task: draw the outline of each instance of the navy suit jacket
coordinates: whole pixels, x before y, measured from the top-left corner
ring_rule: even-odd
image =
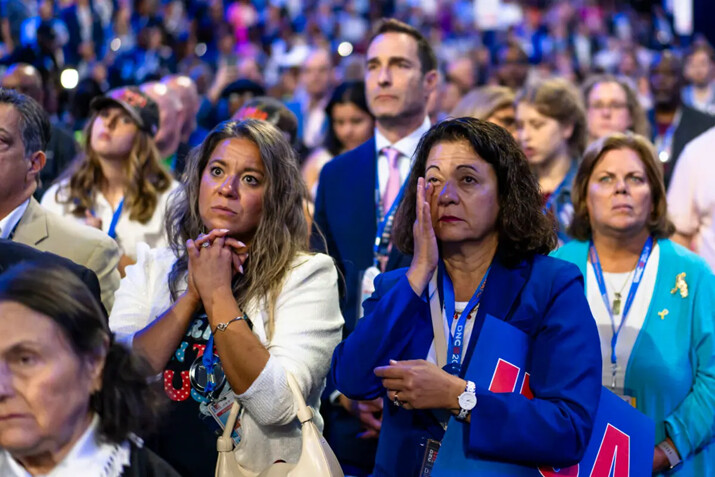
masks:
[[[539,255],[508,268],[496,254],[462,365],[462,377],[468,367],[478,338],[487,313],[527,333],[531,340],[527,361],[534,399],[530,400],[518,393],[493,393],[485,389],[476,389],[477,404],[472,412],[466,448],[469,453],[481,458],[560,467],[574,464],[581,459],[589,441],[601,391],[601,358],[598,332],[584,294],[582,275],[577,268],[563,261]],[[433,340],[430,311],[426,295],[416,296],[402,269],[380,275],[376,281],[376,292],[364,304],[365,314],[351,335],[335,349],[331,368],[332,378],[341,392],[353,399],[372,399],[387,394],[380,381],[373,373],[375,367],[387,365],[389,360],[425,359]],[[431,410],[410,411],[394,406],[385,399],[381,432],[374,476],[416,476],[425,450],[419,444],[425,438],[441,440],[444,431]]]
[[[325,165],[321,171],[314,212],[314,229],[310,239],[313,250],[327,253],[334,258],[344,278],[344,289],[342,294],[341,309],[345,320],[344,335],[347,336],[354,328],[359,308],[361,306],[359,290],[363,271],[373,265],[373,246],[377,230],[375,196],[375,187],[377,160],[374,137],[358,147],[334,158]],[[393,246],[387,265],[386,270],[391,270],[409,265],[411,257],[402,254]],[[316,231],[316,227],[323,233],[327,247],[326,251],[319,234]]]

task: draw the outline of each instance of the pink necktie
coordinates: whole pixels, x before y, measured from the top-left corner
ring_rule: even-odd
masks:
[[[401,183],[400,172],[398,166],[398,161],[401,153],[397,150],[389,146],[381,150],[387,159],[389,167],[389,175],[385,191],[382,198],[383,206],[383,214],[387,214],[393,202],[397,196],[401,187]]]

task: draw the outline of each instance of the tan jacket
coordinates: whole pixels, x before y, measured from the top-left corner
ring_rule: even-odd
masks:
[[[114,293],[119,288],[120,276],[117,266],[120,256],[119,248],[114,240],[101,231],[88,226],[81,225],[44,209],[40,205],[35,199],[31,198],[28,207],[19,222],[14,232],[13,241],[31,246],[42,251],[50,252],[69,259],[94,271],[100,283],[102,301],[107,311],[110,312],[114,301]]]

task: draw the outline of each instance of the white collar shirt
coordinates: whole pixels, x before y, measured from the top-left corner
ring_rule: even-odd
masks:
[[[387,158],[382,151],[384,148],[390,146],[401,153],[398,161],[401,183],[404,183],[410,173],[413,162],[413,155],[422,136],[431,128],[430,118],[426,116],[421,125],[406,137],[402,138],[393,144],[375,128],[375,132],[376,154],[378,159],[377,165],[380,196],[384,194],[386,189],[390,169]]]
[[[11,234],[23,216],[30,202],[30,198],[29,198],[0,220],[0,239],[9,239]]]

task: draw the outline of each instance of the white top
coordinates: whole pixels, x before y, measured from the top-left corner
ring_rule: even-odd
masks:
[[[444,334],[448,347],[450,332],[454,333],[460,316],[469,302],[455,302],[455,314],[450,321],[447,319],[444,307],[443,306],[442,313],[444,330]],[[478,304],[470,313],[467,319],[465,327],[463,344],[462,349],[461,362],[463,362],[472,333],[474,325],[474,318],[479,308]],[[437,359],[435,345],[433,340],[427,355],[426,360],[434,364],[438,364]]]
[[[136,261],[137,255],[137,243],[142,242],[147,243],[151,248],[168,246],[168,241],[166,236],[164,218],[167,206],[172,194],[181,184],[173,180],[168,190],[158,195],[158,201],[153,215],[147,223],[131,220],[128,208],[124,207],[116,226],[116,240],[124,254]],[[68,179],[53,185],[44,193],[40,204],[45,208],[60,215],[73,219],[79,223],[85,224],[85,218],[75,216],[72,212],[71,204],[63,202],[68,195]],[[103,194],[98,191],[96,197],[94,207],[94,215],[103,221],[101,231],[108,232],[115,211]],[[56,200],[58,188],[60,192],[60,201]]]
[[[301,254],[294,259],[293,266],[288,272],[276,304],[274,333],[270,341],[266,338],[267,308],[263,302],[249,304],[244,311],[253,320],[253,332],[270,353],[270,357],[264,369],[247,391],[236,397],[243,406],[241,417],[242,438],[235,450],[236,459],[243,466],[258,471],[279,459],[296,463],[301,451],[301,432],[292,395],[287,383],[285,372],[290,371],[306,398],[306,404],[313,409],[315,425],[322,430],[323,422],[319,412],[320,399],[331,360],[332,352],[341,339],[344,321],[339,309],[337,272],[333,260],[325,254]],[[126,274],[115,296],[115,303],[108,321],[119,342],[131,343],[134,334],[144,328],[171,306],[171,301],[167,278],[175,259],[170,249],[150,249],[144,244],[139,244],[137,265],[127,267]]]
[[[623,394],[626,368],[635,342],[645,320],[650,304],[656,282],[659,260],[659,246],[656,242],[651,253],[626,321],[619,334],[616,346],[617,367],[616,376],[616,389],[612,389],[611,341],[613,334],[613,330],[610,316],[601,296],[592,263],[588,262],[586,284],[586,292],[589,305],[596,322],[600,338],[602,361],[602,384],[609,389],[619,394]],[[622,273],[610,273],[604,272],[604,280],[606,284],[610,302],[614,300],[614,291],[618,291],[627,279],[628,281],[621,294],[621,312],[623,310],[633,276],[630,272]],[[620,324],[622,319],[620,315],[613,316],[617,328]]]
[[[669,215],[679,233],[694,236],[695,252],[704,258],[711,268],[715,269],[715,161],[712,154],[715,149],[715,128],[711,128],[687,144],[676,163],[668,190],[667,198]]]
[[[123,474],[124,468],[130,465],[130,458],[131,448],[129,442],[125,441],[118,445],[99,441],[99,418],[95,415],[90,425],[63,460],[59,463],[47,474],[41,474],[45,477],[73,477],[82,476],[105,477],[117,477]],[[0,476],[7,477],[31,477],[30,473],[25,470],[7,451],[0,449]]]
[[[377,167],[380,192],[381,196],[384,195],[387,185],[390,167],[386,156],[381,152],[385,147],[390,146],[398,150],[401,154],[398,160],[398,165],[400,172],[401,184],[406,180],[410,173],[413,162],[413,155],[422,136],[431,128],[430,118],[426,116],[423,122],[417,129],[407,136],[392,144],[375,127],[375,135],[376,151],[378,159]]]
[[[30,202],[30,197],[22,203],[2,219],[0,219],[0,239],[9,239],[10,235],[21,219],[25,212]]]

